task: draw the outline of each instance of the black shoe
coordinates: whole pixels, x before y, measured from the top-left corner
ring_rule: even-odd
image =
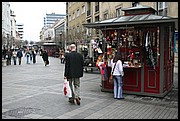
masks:
[[[74,104],[75,103],[74,100],[70,100],[67,102]]]
[[[125,98],[123,97],[121,98],[117,98],[115,99],[121,100]]]
[[[78,97],[79,100],[82,100],[80,99],[82,98]]]
[[[79,98],[76,98],[76,101],[77,105],[80,105],[80,101]]]

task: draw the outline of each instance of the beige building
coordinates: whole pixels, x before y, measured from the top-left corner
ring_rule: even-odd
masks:
[[[67,32],[68,30],[67,37],[67,43],[76,42],[80,42],[83,38],[84,33],[85,35],[84,27],[81,25],[84,23],[86,23],[86,2],[68,2],[66,3],[67,7],[67,14],[66,18],[67,22]]]
[[[67,17],[66,15],[67,23],[67,31],[68,41],[76,42],[87,41],[88,41],[99,36],[99,31],[91,28],[88,29],[83,27],[82,24],[85,23],[91,23],[95,22],[112,18],[115,18],[119,16],[123,16],[124,14],[124,12],[120,9],[124,8],[135,7],[133,6],[142,5],[149,6],[155,9],[157,12],[156,14],[164,16],[168,16],[176,18],[178,18],[178,2],[68,2],[66,3],[67,7]],[[176,29],[178,32],[178,23],[176,23]]]

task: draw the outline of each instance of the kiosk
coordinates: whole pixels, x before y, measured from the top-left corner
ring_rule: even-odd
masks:
[[[123,93],[142,95],[158,97],[163,97],[171,90],[173,85],[174,61],[174,41],[175,23],[179,20],[176,18],[171,18],[171,17],[155,15],[157,11],[148,6],[142,6],[140,5],[135,7],[122,9],[126,15],[115,18],[92,23],[82,24],[88,28],[95,28],[101,30],[101,38],[104,42],[104,53],[113,54],[112,50],[117,50],[114,52],[120,54],[122,62],[124,67],[123,86]],[[113,85],[107,79],[102,82],[102,91],[113,91]],[[107,74],[109,77],[111,68],[106,65]]]

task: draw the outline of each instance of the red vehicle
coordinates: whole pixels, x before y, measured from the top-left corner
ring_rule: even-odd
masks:
[[[56,43],[51,42],[47,42],[42,45],[42,49],[47,51],[48,55],[48,56],[52,56],[55,57],[55,54],[59,47]]]

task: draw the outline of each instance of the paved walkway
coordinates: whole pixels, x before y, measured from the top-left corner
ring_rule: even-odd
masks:
[[[40,56],[37,56],[37,64],[25,64],[25,58],[23,58],[22,65],[14,65],[2,67],[2,118],[5,119],[178,119],[178,87],[179,86],[175,85],[171,92],[166,95],[163,99],[159,98],[148,97],[132,95],[124,94],[125,100],[117,100],[113,99],[113,94],[108,92],[101,92],[100,81],[99,79],[100,77],[99,73],[84,73],[84,77],[81,80],[81,105],[75,105],[68,103],[68,99],[64,97],[62,88],[63,86],[63,75],[64,65],[60,64],[60,60],[57,58],[50,57],[50,66],[45,67]],[[176,84],[178,80],[177,77],[178,74],[176,72],[175,77]]]

